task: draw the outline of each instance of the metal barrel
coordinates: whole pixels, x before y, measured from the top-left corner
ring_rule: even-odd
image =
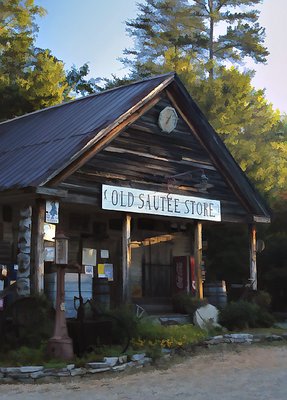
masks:
[[[224,308],[227,303],[227,299],[226,286],[225,281],[216,281],[218,282],[206,283],[204,285],[204,297],[206,297],[209,303],[219,308]]]

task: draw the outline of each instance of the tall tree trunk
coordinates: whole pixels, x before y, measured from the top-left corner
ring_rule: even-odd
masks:
[[[213,64],[214,58],[214,18],[213,14],[214,10],[213,5],[213,0],[208,0],[210,17],[209,24],[209,71],[208,70],[210,80],[213,80],[214,76],[214,68]]]

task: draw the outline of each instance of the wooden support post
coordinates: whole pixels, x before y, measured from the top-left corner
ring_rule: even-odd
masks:
[[[123,303],[128,303],[130,300],[130,277],[131,255],[131,248],[130,244],[131,234],[131,215],[126,214],[123,222],[122,241],[122,280],[123,290],[122,295]]]
[[[203,292],[202,273],[201,269],[202,259],[202,223],[198,222],[196,222],[194,232],[194,256],[195,264],[196,286],[196,295],[198,299],[202,299],[203,297]]]
[[[253,290],[257,290],[257,274],[256,253],[256,228],[255,224],[251,224],[249,227],[249,244],[250,264],[250,278],[251,286]]]
[[[32,254],[32,277],[31,275],[32,283],[32,288],[33,292],[38,294],[43,293],[44,289],[44,232],[45,210],[45,200],[37,200],[33,207],[32,216],[32,247],[33,245]]]

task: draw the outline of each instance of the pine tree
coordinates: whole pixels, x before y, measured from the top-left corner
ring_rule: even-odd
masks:
[[[140,4],[137,18],[127,22],[129,34],[135,39],[135,50],[125,52],[135,58],[129,61],[132,68],[130,78],[134,78],[171,71],[176,71],[193,97],[243,169],[263,192],[271,194],[280,191],[287,183],[287,162],[286,143],[280,141],[274,133],[279,129],[280,116],[267,101],[263,90],[255,90],[251,83],[252,71],[240,72],[235,66],[247,57],[251,57],[257,62],[265,62],[268,52],[264,45],[264,29],[258,25],[258,12],[253,8],[262,0],[198,0],[184,1],[146,0],[145,4]]]
[[[35,36],[38,28],[35,22],[35,17],[45,15],[45,10],[35,5],[34,0],[2,0],[0,3],[0,120],[3,120],[61,102],[63,100],[64,92],[67,86],[63,63],[52,56],[49,50],[38,49],[34,47]]]
[[[147,76],[157,71],[159,67],[164,65],[167,54],[173,54],[173,63],[169,66],[178,73],[178,61],[183,58],[189,59],[192,64],[204,64],[211,80],[214,75],[214,66],[224,64],[228,62],[239,64],[248,56],[257,62],[265,63],[268,52],[264,45],[265,32],[258,22],[259,12],[253,8],[263,0],[147,0],[138,5],[139,13],[135,19],[127,21],[127,33],[135,39],[135,49],[125,50],[125,54],[131,56],[123,59],[124,64],[130,67],[134,76]]]
[[[205,25],[205,29],[201,32],[204,45],[205,54],[203,54],[207,62],[207,67],[210,77],[213,78],[214,70],[214,64],[226,63],[228,61],[240,64],[245,57],[251,57],[255,62],[264,63],[269,53],[263,44],[265,37],[265,30],[258,23],[259,12],[253,8],[263,0],[193,0],[191,6],[193,13],[204,21]],[[215,32],[218,27],[220,33]]]
[[[140,13],[135,19],[127,21],[127,31],[130,36],[134,37],[135,41],[135,48],[131,50],[127,49],[123,52],[132,58],[124,58],[122,61],[131,67],[132,72],[135,77],[143,77],[148,76],[152,73],[157,73],[159,66],[163,65],[166,55],[173,55],[169,60],[173,71],[178,71],[179,63],[182,57],[192,58],[198,52],[200,45],[200,31],[205,29],[201,19],[192,15],[188,0],[146,0],[145,4],[138,4]]]

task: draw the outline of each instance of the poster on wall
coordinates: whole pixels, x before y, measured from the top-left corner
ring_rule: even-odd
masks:
[[[108,278],[108,281],[112,281],[114,280],[113,271],[113,264],[109,264],[105,263],[106,264],[98,264],[98,277],[101,278]]]
[[[54,224],[46,223],[44,223],[44,240],[48,241],[53,242],[55,241],[56,227]]]
[[[53,224],[55,224],[59,223],[59,202],[57,201],[51,200],[53,201],[47,200],[46,201],[46,207],[45,222]]]
[[[91,265],[85,265],[85,273],[86,275],[90,275],[93,276],[94,274],[94,269],[92,268],[95,268]]]
[[[97,250],[92,248],[83,248],[82,251],[82,263],[83,265],[96,266],[97,262]]]
[[[47,247],[49,246],[45,247],[44,252],[44,261],[49,262],[54,262],[55,260],[55,248],[53,247]]]

